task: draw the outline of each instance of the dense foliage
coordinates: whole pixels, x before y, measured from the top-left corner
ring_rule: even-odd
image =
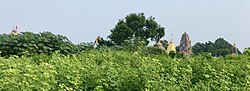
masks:
[[[225,56],[229,54],[231,54],[233,47],[233,45],[229,43],[229,42],[222,38],[218,38],[214,43],[210,41],[209,41],[205,43],[199,43],[199,42],[195,44],[192,48],[193,53],[196,54],[205,53],[203,52],[211,53],[213,57],[214,56]],[[237,48],[237,50],[239,54],[241,53]]]
[[[129,39],[130,38],[134,37],[138,38],[143,39],[143,41],[147,44],[149,43],[148,39],[150,39],[157,42],[165,35],[165,28],[160,26],[156,21],[154,17],[152,17],[152,16],[146,19],[145,15],[142,13],[137,13],[139,14],[133,13],[132,13],[128,15],[123,19],[119,20],[120,21],[116,24],[114,29],[111,29],[111,33],[108,37],[112,40],[111,41],[119,45],[121,45],[124,41]]]
[[[246,48],[245,49],[244,51],[243,54],[250,55],[250,47]]]
[[[250,57],[245,55],[237,56],[230,56],[215,58],[213,58],[207,54],[200,55],[190,58],[172,59],[165,55],[145,55],[140,52],[119,51],[105,50],[93,50],[84,52],[81,54],[77,54],[65,56],[58,53],[55,53],[50,56],[41,54],[30,57],[21,56],[23,57],[14,56],[7,58],[0,58],[0,90],[3,91],[30,90],[80,90],[89,91],[93,90],[98,91],[119,91],[117,90],[126,91],[160,91],[165,90],[169,91],[188,90],[195,90],[199,91],[210,90],[220,91],[231,90],[237,90],[244,91],[250,90]]]
[[[186,57],[181,53],[170,52],[168,55],[164,50],[154,47],[145,47],[148,43],[150,39],[157,42],[161,42],[164,48],[167,48],[168,42],[165,40],[159,41],[165,35],[165,29],[158,24],[153,17],[146,18],[143,13],[131,13],[117,23],[114,29],[111,30],[111,33],[108,37],[112,40],[105,40],[102,38],[98,38],[95,43],[81,43],[76,45],[70,42],[65,36],[52,34],[51,32],[34,33],[30,32],[23,32],[20,34],[0,34],[0,91],[35,91],[39,90],[48,91],[94,91],[164,91],[181,91],[185,90],[192,91],[229,91],[237,90],[242,91],[250,91],[250,48],[247,48],[242,55],[236,56],[228,55],[233,46],[222,38],[217,39],[214,43],[210,42],[202,43],[198,43],[193,46],[194,55]],[[98,45],[94,46],[97,41]],[[218,56],[216,58],[212,56]]]
[[[38,54],[43,53],[50,54],[56,51],[60,51],[60,53],[65,54],[75,53],[78,52],[78,48],[65,37],[66,36],[52,34],[51,32],[43,32],[36,34],[37,33],[27,32],[22,32],[22,33],[18,35],[0,34],[0,54],[1,56],[18,55],[20,56],[24,54]]]

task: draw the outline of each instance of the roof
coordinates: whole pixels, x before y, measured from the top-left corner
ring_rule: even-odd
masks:
[[[165,50],[165,49],[160,41],[154,45],[154,47],[164,50]]]
[[[162,44],[163,43],[159,42],[154,45],[155,46],[162,46]]]

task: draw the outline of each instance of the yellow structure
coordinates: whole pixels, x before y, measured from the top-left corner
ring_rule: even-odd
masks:
[[[167,53],[169,54],[171,51],[176,52],[176,49],[173,41],[171,40],[173,39],[171,39],[167,48]]]

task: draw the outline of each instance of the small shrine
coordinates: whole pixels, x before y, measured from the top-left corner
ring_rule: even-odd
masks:
[[[154,45],[154,47],[164,50],[165,50],[165,49],[160,41]]]

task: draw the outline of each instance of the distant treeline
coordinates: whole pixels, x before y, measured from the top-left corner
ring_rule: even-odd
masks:
[[[78,44],[73,44],[66,36],[52,34],[51,32],[45,32],[37,33],[27,32],[17,33],[17,28],[12,31],[14,33],[8,34],[0,34],[0,55],[3,56],[17,55],[20,56],[24,55],[41,54],[51,54],[54,52],[58,51],[58,52],[66,55],[71,54],[78,53],[96,48],[98,49],[107,48],[114,50],[137,51],[146,51],[146,53],[150,53],[157,54],[165,53],[164,51],[153,47],[148,47],[149,42],[161,43],[166,50],[168,44],[167,40],[160,39],[165,36],[165,28],[158,24],[153,16],[147,17],[142,13],[131,13],[124,18],[119,20],[113,29],[111,29],[111,34],[107,37],[110,39],[106,40],[100,37],[97,38],[94,43],[85,43],[85,42]],[[231,54],[235,51],[232,50],[237,50],[237,55],[242,53],[235,47],[224,39],[219,37],[214,43],[210,41],[205,43],[196,43],[192,48],[193,54],[197,55],[204,53],[211,53],[212,56],[223,56]]]

